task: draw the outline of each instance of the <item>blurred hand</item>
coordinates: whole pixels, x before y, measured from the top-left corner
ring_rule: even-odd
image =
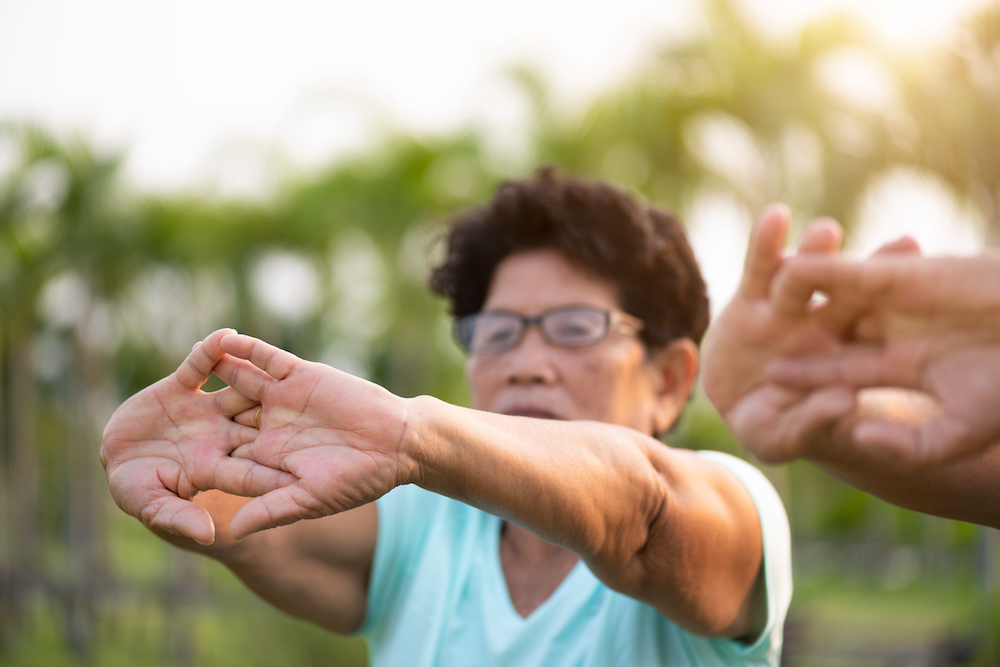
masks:
[[[790,309],[801,308],[818,289],[829,297],[823,316],[834,328],[850,324],[855,330],[854,342],[831,353],[774,362],[768,369],[768,378],[794,391],[823,391],[824,387],[847,386],[853,389],[888,386],[919,390],[938,400],[940,412],[923,423],[908,425],[886,419],[862,420],[853,426],[853,437],[859,445],[912,467],[933,464],[967,455],[1000,441],[1000,260],[1000,256],[988,255],[972,258],[924,258],[917,256],[881,255],[862,262],[807,256],[790,259],[775,284],[775,299]]]
[[[742,281],[736,294],[709,330],[703,349],[703,385],[706,393],[728,424],[741,445],[760,459],[770,462],[780,462],[804,456],[838,420],[855,408],[854,392],[839,386],[822,387],[811,392],[780,385],[768,379],[765,374],[768,363],[779,358],[832,353],[840,347],[839,332],[832,330],[806,308],[792,310],[776,308],[770,297],[771,284],[783,262],[783,251],[790,221],[788,208],[783,205],[772,205],[764,210],[754,225]],[[802,255],[831,255],[838,252],[843,237],[839,224],[827,218],[810,223],[797,250]]]
[[[237,359],[219,366],[216,371],[225,382],[262,408],[258,418],[260,434],[233,452],[234,460],[244,459],[291,473],[297,481],[250,501],[235,514],[230,530],[236,540],[262,529],[337,513],[374,501],[398,485],[412,481],[416,464],[401,449],[407,425],[407,402],[375,384],[319,363],[309,362],[259,340],[243,335],[228,335],[221,340],[222,349]],[[255,410],[238,415],[237,421],[252,425]]]
[[[195,347],[176,372],[131,397],[117,409],[104,431],[100,453],[112,495],[119,506],[151,528],[207,544],[214,542],[215,528],[208,512],[190,500],[200,490],[215,489],[239,495],[258,495],[296,481],[292,475],[260,465],[250,460],[229,457],[230,452],[255,438],[258,430],[231,421],[233,416],[256,404],[231,388],[207,394],[200,390],[224,355],[219,344],[223,337],[234,332],[226,329],[215,332]]]

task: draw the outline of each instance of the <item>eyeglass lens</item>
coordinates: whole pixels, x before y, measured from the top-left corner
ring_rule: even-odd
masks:
[[[607,311],[591,308],[575,307],[552,310],[531,318],[512,313],[481,313],[463,318],[456,323],[456,333],[460,343],[469,353],[482,354],[498,353],[514,347],[519,343],[528,325],[533,323],[539,326],[543,336],[550,344],[563,347],[581,347],[599,342],[607,335],[610,316]]]

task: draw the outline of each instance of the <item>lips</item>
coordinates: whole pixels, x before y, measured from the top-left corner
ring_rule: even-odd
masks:
[[[514,406],[513,408],[503,411],[503,414],[511,416],[518,416],[543,419],[562,419],[552,412],[545,409],[533,406]]]

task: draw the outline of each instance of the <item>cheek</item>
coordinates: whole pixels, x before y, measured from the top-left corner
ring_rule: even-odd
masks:
[[[635,382],[634,373],[626,360],[615,356],[602,356],[585,359],[577,368],[578,371],[576,381],[571,383],[580,398],[581,403],[588,405],[609,416],[620,413],[621,407],[633,399],[631,388]]]
[[[589,405],[594,414],[603,414],[603,420],[639,428],[645,423],[645,414],[648,410],[652,395],[648,374],[644,362],[644,357],[629,353],[621,355],[590,360],[580,367],[583,372],[575,384],[580,396],[580,401]]]
[[[497,374],[490,371],[490,363],[484,363],[482,357],[474,357],[467,361],[465,370],[466,382],[472,407],[479,408],[486,402],[495,390],[495,383],[493,379]]]

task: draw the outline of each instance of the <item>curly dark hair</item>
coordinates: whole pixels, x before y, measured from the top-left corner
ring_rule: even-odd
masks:
[[[446,239],[446,255],[441,264],[433,269],[428,282],[431,290],[449,300],[452,313],[456,318],[481,311],[496,267],[505,257],[518,252],[544,248],[554,249],[573,262],[616,285],[621,309],[647,323],[640,335],[648,351],[657,351],[674,339],[686,337],[699,344],[709,322],[709,307],[705,283],[680,221],[668,211],[643,204],[627,192],[609,183],[560,175],[554,168],[541,168],[533,178],[503,182],[490,201],[457,217],[451,222]]]

